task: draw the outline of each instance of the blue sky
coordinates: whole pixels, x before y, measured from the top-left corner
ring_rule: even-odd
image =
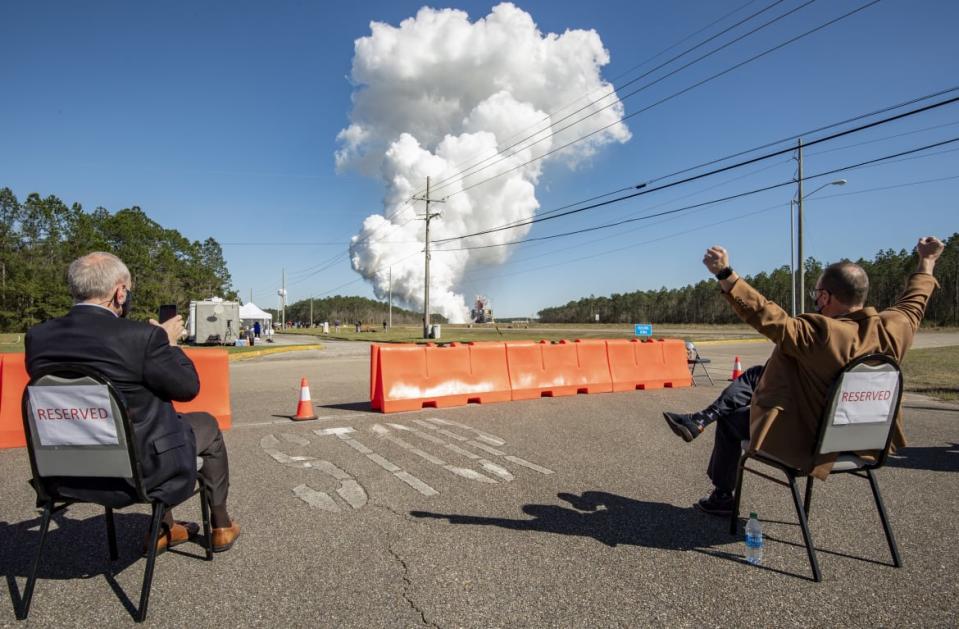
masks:
[[[348,124],[353,87],[349,80],[355,39],[369,35],[371,20],[394,24],[417,13],[421,2],[394,2],[4,3],[0,6],[0,68],[5,94],[0,100],[0,182],[22,198],[34,192],[113,211],[138,204],[156,221],[193,239],[216,238],[223,246],[237,291],[264,307],[276,306],[282,270],[286,269],[290,300],[333,294],[373,295],[345,259],[318,274],[307,271],[344,250],[366,216],[382,211],[383,182],[354,172],[335,171],[336,134]],[[884,0],[849,18],[626,121],[633,137],[625,144],[609,144],[573,170],[558,162],[546,165],[535,195],[544,211],[959,84],[958,2]],[[707,276],[700,260],[707,245],[724,244],[740,273],[755,273],[789,263],[788,203],[795,189],[786,187],[705,209],[578,236],[516,246],[507,264],[470,270],[458,287],[465,295],[488,294],[499,316],[532,316],[541,308],[591,294],[601,295],[693,283]],[[948,236],[957,230],[958,142],[889,164],[839,173],[849,184],[824,189],[806,202],[806,254],[823,260],[874,255],[879,249],[911,247],[920,235]],[[747,2],[518,2],[544,33],[595,29],[611,57],[602,77],[615,78]],[[535,226],[528,236],[542,236],[691,204],[791,179],[796,165],[785,156],[694,183]],[[959,137],[958,104],[808,149],[804,158],[807,175]],[[865,3],[865,1],[820,1],[624,102],[626,115]],[[473,20],[488,15],[493,3],[459,2],[431,6],[465,9]],[[674,54],[767,3],[760,1],[670,52]],[[769,13],[774,16],[802,3],[788,0]],[[613,82],[617,85],[636,76],[635,71]]]

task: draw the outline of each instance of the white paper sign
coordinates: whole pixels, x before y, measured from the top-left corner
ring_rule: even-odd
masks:
[[[842,383],[833,425],[875,423],[881,423],[887,420],[898,393],[898,373],[886,371],[884,372],[852,372],[845,375]]]
[[[119,445],[118,437],[107,387],[103,385],[79,385],[66,387],[62,386],[28,387],[35,426],[42,446]]]

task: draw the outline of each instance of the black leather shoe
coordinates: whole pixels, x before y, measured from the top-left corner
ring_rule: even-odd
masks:
[[[699,510],[710,515],[723,516],[730,516],[734,506],[734,497],[732,493],[716,489],[709,495],[699,500],[694,506]]]
[[[690,442],[702,433],[704,429],[704,423],[698,419],[698,414],[683,414],[667,412],[663,412],[664,417],[671,430],[687,442]]]

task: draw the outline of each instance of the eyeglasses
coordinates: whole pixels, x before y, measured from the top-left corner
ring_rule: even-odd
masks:
[[[818,298],[820,293],[824,293],[831,294],[828,290],[819,288],[815,288],[810,290],[808,294],[810,298],[815,302]]]

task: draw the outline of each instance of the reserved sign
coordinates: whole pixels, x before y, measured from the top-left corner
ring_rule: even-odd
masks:
[[[882,423],[888,419],[892,411],[891,407],[897,397],[899,380],[897,372],[853,372],[845,374],[839,394],[839,399],[834,419],[834,424],[851,424]]]
[[[79,385],[66,387],[51,386],[41,387],[28,387],[34,423],[42,446],[118,445],[119,441],[108,390],[105,385]]]

